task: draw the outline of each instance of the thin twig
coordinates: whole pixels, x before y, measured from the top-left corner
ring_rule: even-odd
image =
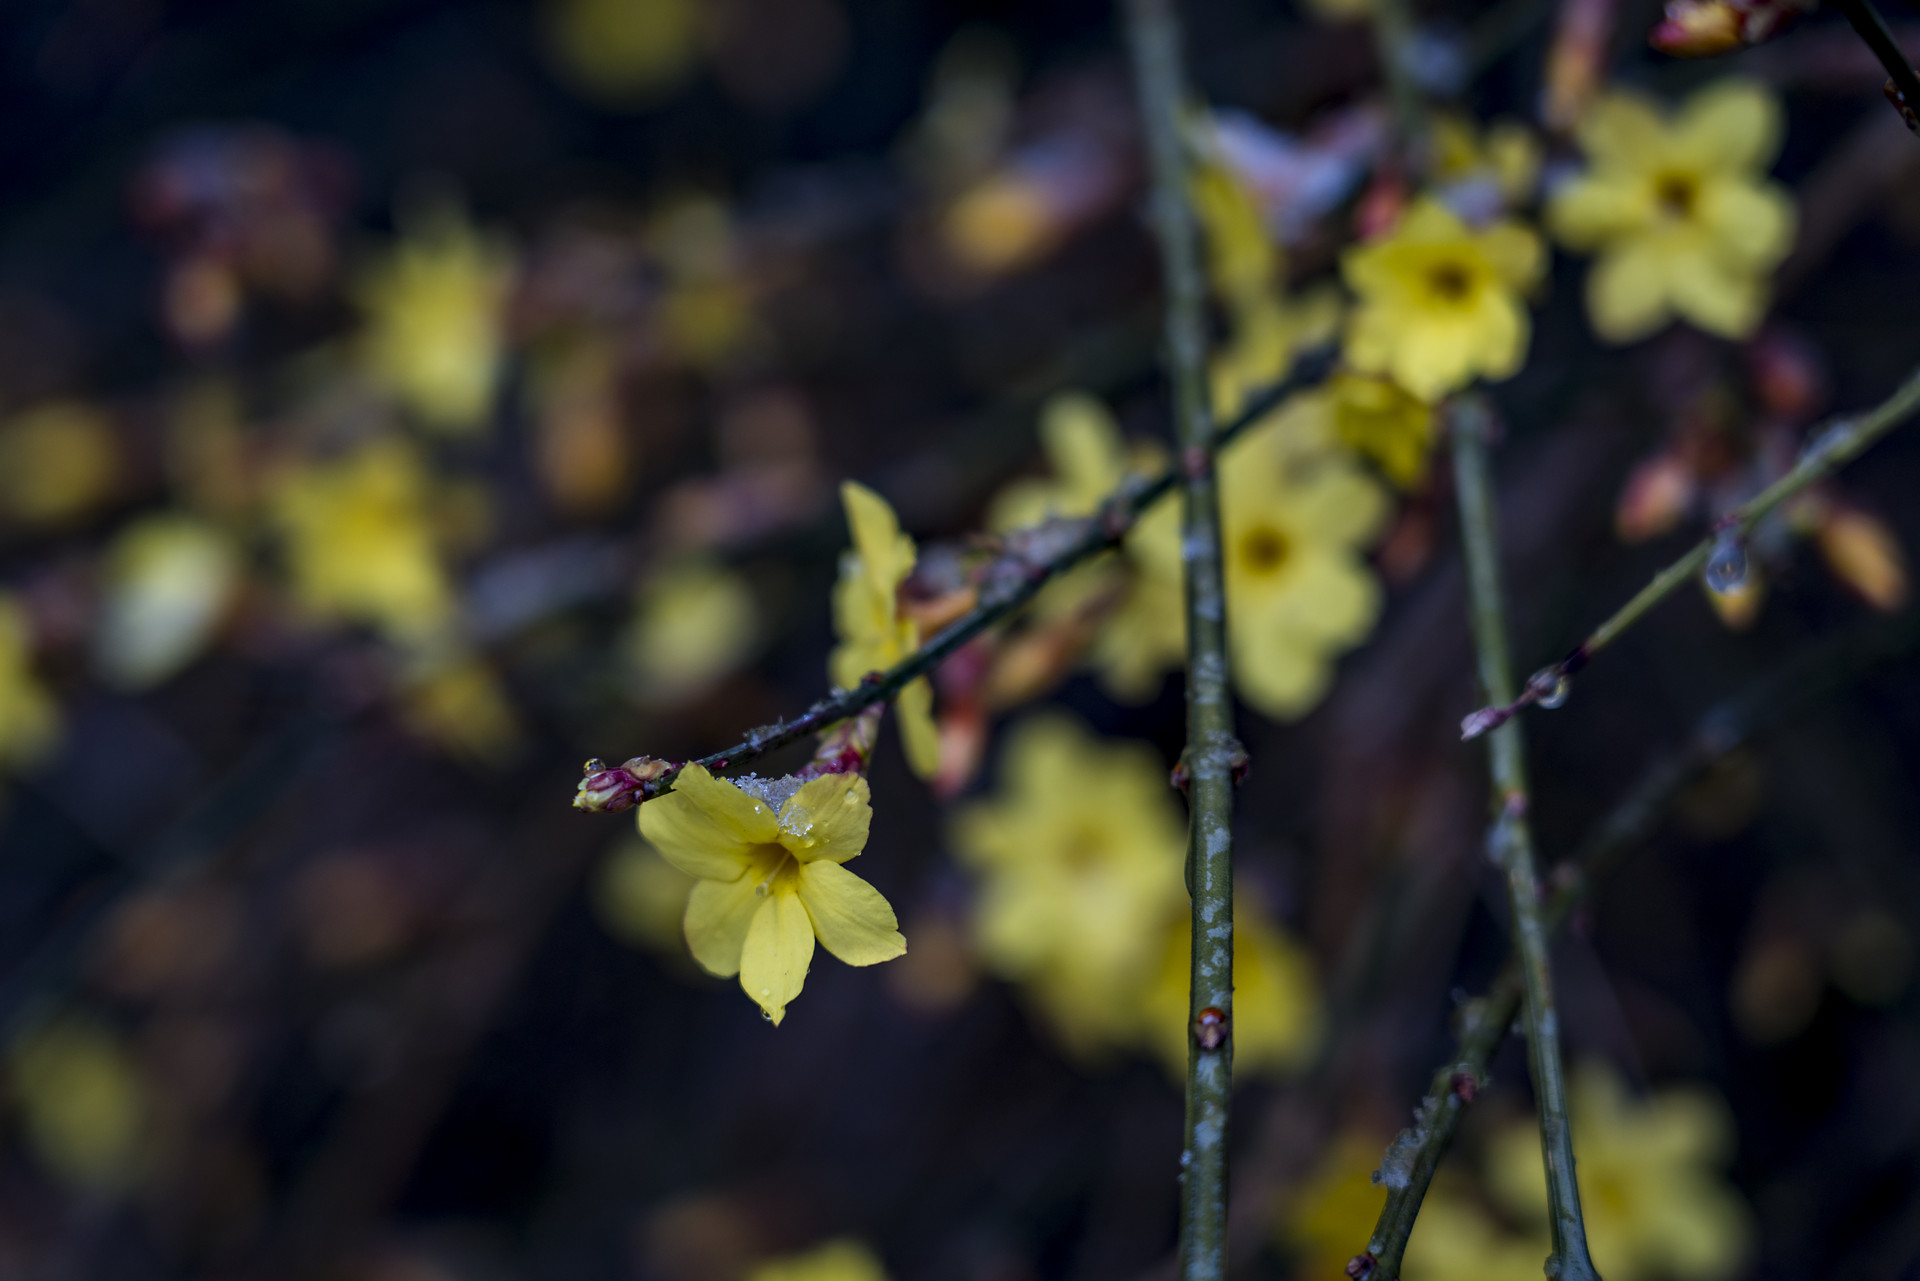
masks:
[[[1542,911],[1548,933],[1558,930],[1626,855],[1644,843],[1680,791],[1755,736],[1872,665],[1912,648],[1920,620],[1911,615],[1890,626],[1881,626],[1818,647],[1703,715],[1682,747],[1655,760],[1550,878],[1553,889]],[[1520,1009],[1524,987],[1517,959],[1511,956],[1486,994],[1463,1003],[1457,1015],[1458,1047],[1454,1057],[1437,1069],[1418,1109],[1406,1185],[1391,1188],[1356,1272],[1367,1270],[1371,1281],[1396,1281],[1407,1241],[1437,1165],[1449,1147],[1467,1107],[1487,1084],[1488,1067]]]
[[[985,570],[978,603],[891,669],[871,674],[853,689],[834,691],[799,715],[751,730],[737,743],[686,763],[648,762],[659,769],[639,768],[642,757],[613,768],[591,761],[575,806],[594,812],[617,812],[666,793],[685,764],[699,764],[713,771],[744,765],[894,696],[911,681],[927,673],[977,635],[1028,602],[1049,580],[1092,556],[1118,545],[1148,509],[1172,492],[1181,473],[1176,463],[1150,479],[1132,478],[1108,497],[1092,517],[1056,520],[1004,536],[1005,553]],[[1333,349],[1319,348],[1299,355],[1284,378],[1253,396],[1231,421],[1212,433],[1207,451],[1218,452],[1299,390],[1321,383],[1332,369]]]
[[[1832,0],[1888,72],[1890,89],[1899,96],[1893,103],[1912,129],[1914,114],[1920,111],[1920,76],[1908,60],[1871,0]]]
[[[1244,764],[1244,752],[1233,736],[1218,498],[1206,364],[1204,298],[1199,229],[1189,201],[1189,163],[1180,125],[1186,104],[1180,26],[1170,0],[1126,0],[1125,14],[1151,178],[1153,226],[1158,241],[1166,299],[1165,336],[1183,481],[1182,542],[1187,638],[1187,745],[1183,756],[1190,815],[1186,876],[1192,902],[1189,1046],[1179,1272],[1184,1281],[1218,1281],[1226,1272],[1228,1134],[1232,1047],[1232,808],[1236,773]]]
[[[1527,809],[1529,801],[1519,724],[1510,722],[1495,732],[1490,741],[1493,821],[1488,846],[1506,874],[1515,950],[1520,962],[1530,1071],[1536,1097],[1550,1208],[1552,1254],[1546,1271],[1558,1281],[1588,1281],[1598,1276],[1589,1257],[1574,1168],[1574,1158],[1540,894]],[[1502,704],[1511,700],[1513,682],[1507,648],[1495,518],[1486,455],[1487,408],[1479,398],[1461,397],[1451,409],[1456,480],[1479,677],[1491,699]]]
[[[1784,503],[1849,462],[1920,409],[1920,370],[1916,370],[1886,401],[1861,416],[1831,419],[1809,437],[1794,468],[1755,497],[1717,521],[1712,533],[1653,577],[1651,582],[1598,627],[1562,660],[1536,672],[1516,697],[1493,696],[1493,702],[1462,719],[1461,739],[1471,739],[1501,726],[1526,707],[1544,700],[1552,707],[1565,698],[1568,682],[1598,653],[1705,567],[1716,546],[1741,545],[1756,526]]]

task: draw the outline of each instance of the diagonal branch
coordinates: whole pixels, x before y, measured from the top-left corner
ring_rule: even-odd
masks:
[[[1714,532],[1657,574],[1650,583],[1601,624],[1565,658],[1535,673],[1516,696],[1487,691],[1493,702],[1462,719],[1462,739],[1472,739],[1501,726],[1530,704],[1557,706],[1565,697],[1569,681],[1597,654],[1707,565],[1717,551],[1727,551],[1744,561],[1744,541],[1755,527],[1781,505],[1848,463],[1920,409],[1920,370],[1916,370],[1885,402],[1861,415],[1830,420],[1809,437],[1794,468],[1759,494],[1717,521]]]
[[[1165,334],[1182,474],[1182,554],[1186,612],[1188,741],[1183,755],[1190,813],[1186,875],[1192,903],[1189,1048],[1180,1243],[1181,1277],[1187,1281],[1224,1278],[1226,1265],[1228,1131],[1232,1048],[1232,817],[1235,776],[1245,756],[1233,735],[1219,513],[1205,349],[1204,289],[1198,227],[1188,198],[1189,166],[1181,123],[1186,104],[1180,27],[1171,0],[1126,0],[1125,14],[1151,178],[1153,226],[1158,240],[1166,298]]]
[[[1520,725],[1510,722],[1497,729],[1490,740],[1493,824],[1488,836],[1489,851],[1505,871],[1516,955],[1519,962],[1530,1070],[1538,1107],[1542,1151],[1549,1197],[1552,1252],[1546,1271],[1558,1281],[1598,1281],[1588,1251],[1576,1180],[1565,1085],[1547,950],[1547,932],[1535,870]],[[1486,454],[1487,408],[1479,398],[1461,397],[1450,411],[1459,506],[1479,675],[1489,697],[1499,703],[1511,702],[1513,682],[1507,648],[1495,518]],[[1389,1171],[1389,1185],[1400,1180]]]

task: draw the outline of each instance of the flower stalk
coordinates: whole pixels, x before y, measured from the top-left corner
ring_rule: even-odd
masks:
[[[1820,647],[1702,715],[1685,745],[1656,759],[1550,877],[1551,891],[1542,910],[1548,934],[1558,930],[1623,857],[1644,843],[1679,792],[1770,725],[1843,684],[1876,663],[1912,649],[1917,627],[1912,617]],[[1460,1005],[1456,1018],[1458,1045],[1455,1055],[1437,1069],[1416,1113],[1421,1121],[1403,1185],[1390,1188],[1373,1233],[1353,1270],[1373,1281],[1397,1281],[1407,1242],[1436,1168],[1450,1146],[1462,1116],[1487,1081],[1488,1068],[1520,1010],[1525,987],[1517,958],[1510,957],[1487,992]]]
[[[1555,707],[1565,698],[1568,682],[1598,653],[1706,567],[1716,548],[1743,544],[1756,526],[1780,506],[1842,467],[1920,410],[1920,370],[1916,370],[1882,404],[1858,416],[1834,418],[1811,433],[1794,467],[1752,499],[1720,519],[1708,536],[1657,574],[1650,583],[1592,631],[1585,640],[1563,659],[1535,673],[1517,695],[1508,696],[1488,690],[1492,702],[1465,717],[1460,725],[1464,741],[1501,727],[1527,706],[1542,702]]]
[[[1523,1013],[1549,1199],[1552,1252],[1546,1271],[1558,1281],[1596,1281],[1598,1275],[1589,1257],[1577,1183],[1547,945],[1547,924],[1542,908],[1528,815],[1529,799],[1520,726],[1510,721],[1496,729],[1490,741],[1493,822],[1487,844],[1506,875],[1515,951],[1523,990]],[[1494,703],[1513,702],[1513,681],[1507,647],[1495,514],[1485,447],[1489,413],[1483,400],[1469,396],[1456,399],[1449,411],[1470,609],[1480,681]],[[1424,1174],[1430,1179],[1434,1153]]]
[[[1233,1009],[1232,818],[1235,764],[1245,758],[1233,734],[1219,512],[1205,352],[1204,282],[1198,224],[1188,198],[1190,165],[1180,123],[1186,106],[1180,26],[1170,0],[1125,0],[1125,15],[1151,183],[1153,229],[1158,240],[1165,293],[1165,336],[1182,477],[1182,554],[1187,632],[1186,696],[1189,735],[1183,759],[1189,808],[1187,878],[1192,910],[1188,1063],[1179,1274],[1186,1281],[1217,1281],[1226,1271],[1227,1176]]]
[[[1916,111],[1920,113],[1920,76],[1909,61],[1871,0],[1833,0],[1834,6],[1844,14],[1856,32],[1888,72],[1887,95],[1912,130]]]

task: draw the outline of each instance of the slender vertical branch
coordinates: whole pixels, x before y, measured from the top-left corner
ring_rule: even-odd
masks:
[[[1895,105],[1901,109],[1903,117],[1911,121],[1913,114],[1920,111],[1920,76],[1909,61],[1871,0],[1832,0],[1889,73],[1888,85],[1898,96]]]
[[[1552,1255],[1546,1271],[1560,1281],[1584,1281],[1598,1277],[1589,1258],[1575,1172],[1565,1084],[1547,950],[1547,936],[1527,811],[1529,802],[1520,725],[1511,720],[1494,731],[1490,740],[1493,822],[1488,846],[1506,873],[1515,949],[1524,993],[1524,1018],[1549,1196]],[[1515,696],[1507,647],[1494,508],[1486,457],[1487,410],[1482,400],[1462,396],[1450,410],[1457,489],[1479,675],[1490,701],[1505,705]]]
[[[1219,1281],[1226,1267],[1227,1159],[1232,1036],[1232,797],[1236,767],[1245,760],[1232,732],[1218,502],[1205,362],[1204,299],[1198,228],[1188,198],[1188,162],[1180,121],[1185,108],[1180,27],[1170,0],[1124,0],[1151,180],[1153,224],[1160,248],[1166,301],[1165,333],[1183,478],[1182,548],[1186,599],[1188,744],[1183,760],[1189,797],[1188,881],[1192,902],[1192,944],[1188,1070],[1180,1252],[1182,1279]]]

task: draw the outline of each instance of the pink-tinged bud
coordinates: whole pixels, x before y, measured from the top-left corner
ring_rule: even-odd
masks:
[[[1909,595],[1908,577],[1900,544],[1883,521],[1865,511],[1839,503],[1833,503],[1815,535],[1820,550],[1835,576],[1874,608],[1891,614],[1905,605]]]
[[[1786,330],[1775,328],[1768,331],[1752,344],[1748,351],[1753,386],[1763,407],[1771,414],[1792,421],[1803,421],[1818,413],[1826,404],[1828,388],[1826,363],[1821,352],[1806,339]]]
[[[590,760],[583,767],[584,775],[577,792],[573,807],[590,813],[618,813],[633,807],[641,799],[639,794],[647,783],[659,777],[672,767],[670,762],[637,756],[618,767],[608,767],[598,758]]]
[[[1725,0],[1669,0],[1665,7],[1665,17],[1648,35],[1649,44],[1660,51],[1676,57],[1707,57],[1729,52],[1743,45],[1743,23],[1741,13]]]
[[[1640,463],[1630,475],[1620,494],[1615,513],[1616,533],[1623,542],[1636,543],[1661,535],[1673,529],[1692,506],[1698,493],[1698,480],[1691,463],[1676,453],[1662,453]]]

